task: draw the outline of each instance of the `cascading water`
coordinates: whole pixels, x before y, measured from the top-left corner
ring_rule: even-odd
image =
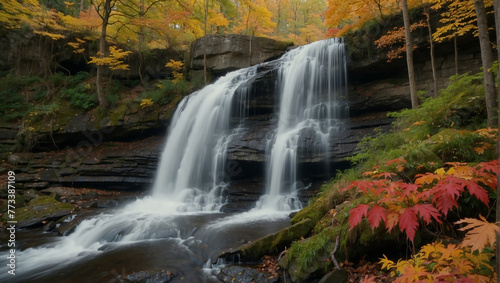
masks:
[[[19,260],[18,273],[13,281],[3,264],[0,268],[0,281],[24,282],[74,282],[70,277],[79,278],[81,282],[100,282],[111,279],[102,271],[114,270],[118,266],[127,267],[126,273],[142,270],[169,270],[175,273],[179,282],[207,282],[207,277],[199,270],[215,252],[238,245],[242,240],[254,240],[289,224],[287,214],[276,210],[286,210],[299,208],[290,204],[279,207],[274,203],[283,194],[293,194],[297,189],[297,170],[295,164],[299,155],[298,144],[304,136],[313,136],[319,143],[312,145],[310,149],[320,154],[340,124],[338,120],[344,106],[342,98],[345,75],[341,72],[345,67],[341,53],[344,44],[336,40],[329,40],[296,49],[283,57],[280,68],[281,100],[278,128],[272,146],[267,195],[263,200],[264,208],[272,208],[275,212],[262,211],[227,217],[217,211],[223,203],[227,181],[224,174],[227,144],[244,130],[240,126],[248,111],[248,106],[234,102],[234,97],[248,96],[248,86],[257,71],[257,66],[229,73],[218,81],[187,97],[181,102],[174,115],[153,188],[152,196],[141,199],[118,210],[80,222],[74,233],[38,247],[21,249],[15,254]]]
[[[340,119],[346,117],[348,107],[346,101],[347,87],[346,65],[343,39],[331,39],[313,43],[295,50],[283,56],[283,64],[279,71],[280,99],[280,103],[278,125],[271,148],[266,187],[266,193],[261,200],[259,206],[266,209],[285,210],[301,209],[301,203],[296,198],[297,189],[302,189],[298,183],[298,164],[300,155],[322,155],[326,153],[331,138],[342,129],[343,125]]]
[[[256,74],[256,68],[252,67],[230,73],[213,84],[207,86],[198,92],[185,98],[175,112],[161,160],[153,190],[153,194],[158,197],[165,197],[183,204],[179,209],[186,211],[217,211],[223,202],[222,192],[227,184],[225,178],[221,178],[225,165],[227,144],[240,130],[238,126],[234,127],[231,122],[232,119],[240,120],[245,118],[244,106],[240,109],[232,109],[235,96],[239,95],[246,96],[247,89],[244,84]]]

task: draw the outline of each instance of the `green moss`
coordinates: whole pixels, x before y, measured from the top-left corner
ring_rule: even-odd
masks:
[[[275,254],[291,244],[292,242],[308,235],[314,226],[314,222],[308,218],[302,221],[284,229],[246,245],[240,248],[236,253],[238,253],[246,260],[255,260],[260,259],[263,255]]]
[[[16,208],[15,213],[15,219],[18,223],[18,227],[22,228],[41,224],[45,220],[52,220],[57,219],[61,217],[70,213],[74,208],[74,206],[68,203],[63,203],[59,202],[52,198],[48,196],[40,196],[36,198],[31,200],[26,207]],[[4,220],[7,220],[6,217],[8,215],[4,215]]]
[[[115,108],[113,110],[109,117],[112,125],[118,125],[121,120],[123,120],[128,108],[126,104],[125,105],[124,103],[119,105]]]

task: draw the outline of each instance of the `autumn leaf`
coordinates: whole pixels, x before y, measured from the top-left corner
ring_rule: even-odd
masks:
[[[369,205],[365,204],[359,204],[354,208],[350,210],[350,214],[348,222],[349,222],[350,226],[351,230],[352,229],[360,223],[363,218],[364,217],[365,217],[368,211],[369,207]]]
[[[468,218],[463,219],[455,222],[456,225],[461,224],[466,224],[466,226],[457,230],[464,231],[468,231],[462,243],[462,246],[471,246],[473,250],[477,250],[481,251],[487,246],[493,246],[496,242],[496,234],[500,232],[499,228],[497,223],[491,223],[487,222],[485,218],[480,215],[480,219]]]
[[[415,211],[411,208],[408,208],[400,215],[399,220],[399,225],[401,232],[406,232],[407,238],[412,242],[413,242],[416,232],[416,231],[419,226],[417,215]]]
[[[441,219],[440,221],[441,214],[437,209],[430,204],[416,204],[413,208],[414,210],[418,212],[419,215],[426,224],[430,223],[432,219],[436,220],[438,223],[442,223]]]
[[[368,219],[369,223],[372,228],[372,231],[377,227],[379,226],[381,221],[387,222],[387,216],[386,218],[387,213],[387,209],[377,205],[375,205],[369,210],[368,215]]]

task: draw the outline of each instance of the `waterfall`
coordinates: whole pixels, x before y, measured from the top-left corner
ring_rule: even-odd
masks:
[[[277,129],[270,150],[270,158],[267,168],[266,194],[262,198],[258,205],[262,208],[278,210],[291,210],[300,209],[301,205],[296,196],[298,190],[304,186],[298,181],[299,174],[297,165],[301,156],[309,154],[324,156],[325,163],[328,159],[326,155],[331,138],[342,129],[343,125],[340,119],[346,116],[348,109],[346,101],[347,92],[346,88],[347,84],[345,55],[343,39],[328,39],[330,40],[319,41],[296,49],[284,55],[282,65],[279,71],[280,102]]]
[[[278,210],[292,210],[301,208],[300,202],[296,198],[296,192],[304,187],[298,180],[299,174],[297,164],[301,156],[311,155],[329,157],[325,156],[330,140],[342,127],[341,119],[347,111],[346,96],[346,68],[343,39],[329,39],[302,46],[285,54],[279,61],[278,80],[280,102],[277,127],[274,137],[268,146],[270,156],[266,172],[266,194],[257,206],[263,208]],[[226,158],[226,149],[229,142],[244,130],[239,127],[240,123],[231,123],[235,118],[241,122],[247,117],[247,105],[240,105],[238,109],[234,109],[234,98],[248,95],[248,87],[258,68],[252,67],[229,73],[216,82],[185,98],[175,112],[161,160],[153,190],[154,195],[181,203],[179,211],[216,211],[224,202],[224,197],[227,184],[223,178]]]
[[[211,250],[212,245],[227,249],[237,245],[242,240],[254,240],[289,224],[287,210],[300,209],[300,202],[295,199],[297,190],[301,189],[297,164],[303,156],[326,156],[327,148],[332,138],[342,127],[340,119],[347,109],[345,100],[346,82],[343,40],[331,39],[298,48],[286,54],[280,61],[279,76],[280,102],[276,132],[268,145],[270,158],[266,185],[267,192],[258,205],[262,210],[227,217],[218,211],[225,199],[228,182],[225,173],[228,143],[246,130],[242,127],[248,115],[248,99],[250,86],[257,73],[257,67],[252,67],[229,73],[214,83],[188,96],[182,101],[174,114],[151,195],[117,210],[101,214],[81,222],[73,233],[37,247],[26,247],[16,253],[16,258],[22,259],[19,270],[20,275],[15,278],[20,282],[53,282],[71,275],[83,282],[102,282],[107,275],[103,271],[112,271],[119,266],[128,267],[126,272],[155,269],[164,270],[171,268],[187,282],[206,282],[205,275],[199,273],[201,268],[216,250]],[[7,272],[7,265],[0,266],[0,281],[12,280]],[[239,230],[245,235],[235,236]],[[244,225],[249,230],[239,229]]]
[[[243,96],[247,95],[248,89],[246,85],[250,79],[256,75],[256,66],[229,73],[213,84],[209,85],[185,98],[181,102],[174,115],[153,188],[153,194],[157,197],[164,197],[185,204],[178,208],[184,211],[216,211],[224,201],[223,197],[227,178],[223,178],[226,156],[226,150],[228,142],[241,131],[238,125],[234,126],[230,121],[235,119],[240,121],[246,117],[245,104],[234,110],[233,99],[238,95]]]

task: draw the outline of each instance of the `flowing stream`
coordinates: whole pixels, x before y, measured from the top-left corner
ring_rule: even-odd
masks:
[[[206,270],[220,252],[277,231],[289,225],[288,212],[301,208],[300,202],[295,199],[297,190],[302,189],[298,181],[297,162],[301,155],[325,155],[330,139],[343,126],[339,119],[345,114],[345,60],[343,42],[338,39],[330,39],[294,49],[280,59],[279,77],[280,103],[277,128],[270,145],[266,193],[252,211],[238,214],[220,214],[219,209],[226,201],[228,181],[220,177],[225,167],[227,144],[246,130],[241,123],[247,118],[247,105],[240,105],[235,109],[234,97],[246,96],[252,79],[257,74],[257,66],[232,72],[199,91],[188,96],[179,104],[172,121],[151,195],[123,207],[80,222],[74,233],[64,237],[53,237],[40,233],[41,245],[16,251],[17,262],[15,278],[8,274],[5,265],[0,266],[0,282],[111,282],[120,276],[146,270],[173,274],[172,282],[218,282]],[[307,152],[299,150],[301,142],[306,144]]]

